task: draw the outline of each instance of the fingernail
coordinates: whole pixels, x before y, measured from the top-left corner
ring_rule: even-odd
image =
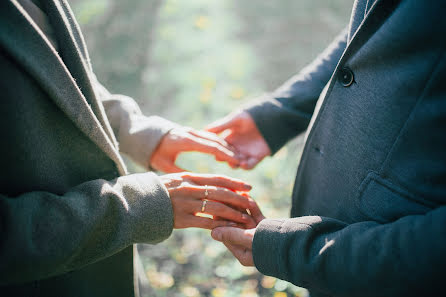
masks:
[[[252,188],[252,186],[248,184],[244,184],[244,186],[243,187],[247,190],[251,190]]]
[[[244,214],[242,214],[242,218],[244,221],[248,221],[249,219],[248,215]]]
[[[237,223],[233,222],[229,222],[228,221],[227,226],[233,227],[237,226]]]

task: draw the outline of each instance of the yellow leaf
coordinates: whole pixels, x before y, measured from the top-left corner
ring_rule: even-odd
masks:
[[[213,78],[207,77],[203,79],[201,83],[203,88],[206,89],[213,89],[216,85],[216,80]]]
[[[205,88],[201,93],[199,99],[203,104],[208,104],[212,97],[212,89],[208,88]]]
[[[200,296],[199,290],[193,287],[188,286],[183,288],[181,290],[184,295],[188,297],[196,297]]]
[[[231,90],[230,95],[231,97],[235,99],[240,99],[244,97],[245,95],[245,90],[241,87],[235,87]]]
[[[274,285],[276,281],[276,278],[268,276],[264,276],[261,282],[262,287],[267,288],[272,288]]]
[[[208,17],[204,16],[200,16],[196,18],[195,23],[195,27],[202,30],[206,29],[209,25],[210,22]]]
[[[172,287],[174,285],[174,281],[173,277],[169,274],[161,272],[153,271],[147,271],[147,276],[150,282],[153,287],[158,288],[164,289]]]
[[[222,288],[214,288],[211,292],[212,296],[215,297],[224,297],[226,292],[226,290]]]

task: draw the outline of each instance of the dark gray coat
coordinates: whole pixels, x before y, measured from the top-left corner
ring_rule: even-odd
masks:
[[[274,153],[291,138],[302,132],[310,125],[293,192],[291,218],[265,220],[259,226],[254,238],[253,249],[255,265],[262,272],[310,289],[312,296],[442,296],[446,262],[446,36],[445,1],[402,0],[398,1],[379,0],[375,1],[356,1],[348,29],[312,64],[264,101],[257,103],[248,109]],[[316,105],[318,96],[328,82],[327,88]]]
[[[60,51],[56,50],[16,0],[0,0],[0,134],[2,138],[0,156],[2,171],[0,183],[0,296],[133,296],[135,281],[133,277],[133,242],[156,243],[168,237],[173,229],[173,217],[170,199],[166,190],[156,175],[151,173],[128,175],[118,151],[118,141],[122,150],[147,168],[150,156],[160,139],[174,125],[160,118],[143,116],[135,102],[130,98],[110,94],[96,81],[80,31],[66,2],[58,0],[41,1],[55,30]]]

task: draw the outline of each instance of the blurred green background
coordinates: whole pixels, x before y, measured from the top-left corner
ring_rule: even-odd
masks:
[[[155,114],[187,126],[201,128],[262,94],[273,90],[312,60],[348,22],[352,0],[284,0],[280,1],[262,0],[182,0],[126,0],[70,0],[72,7],[83,30],[97,77],[110,91],[131,96],[139,103],[145,114]],[[145,245],[139,248],[151,289],[146,296],[211,296],[215,297],[232,296],[254,297],[259,296],[307,296],[307,291],[283,281],[261,275],[253,268],[242,267],[223,246],[210,238],[209,231],[193,229],[175,231],[168,240],[155,246]],[[303,139],[298,137],[272,157],[265,160],[252,171],[232,170],[224,164],[219,164],[211,157],[197,153],[182,154],[177,164],[191,171],[218,173],[236,177],[247,181],[254,186],[251,194],[259,203],[265,215],[271,218],[288,217],[293,181],[302,149]],[[132,171],[141,171],[135,165],[129,164]]]

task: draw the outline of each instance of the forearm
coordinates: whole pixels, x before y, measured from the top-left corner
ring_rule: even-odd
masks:
[[[105,112],[119,144],[119,148],[121,152],[126,154],[139,164],[145,168],[149,168],[149,161],[152,154],[155,150],[163,136],[178,125],[160,117],[156,116],[144,116],[137,103],[132,98],[122,95],[110,94],[107,89],[103,87],[100,83],[96,81],[95,88],[101,99]]]
[[[317,101],[323,89],[330,79],[346,46],[347,32],[345,29],[316,59],[299,73],[291,78],[274,92],[265,96],[256,102],[246,108],[253,118],[272,151],[274,153],[289,140],[302,132],[307,128],[313,113]]]
[[[318,217],[304,217],[280,220],[265,220],[259,226],[254,238],[253,252],[255,264],[260,271],[268,275],[272,275],[319,292],[340,296],[419,296],[438,291],[442,286],[442,271],[446,263],[444,248],[446,244],[446,207],[440,207],[424,215],[408,216],[387,224],[381,224],[374,222],[362,222],[349,225],[333,219]]]
[[[120,177],[112,181],[96,180],[84,183],[61,195],[47,192],[31,192],[15,197],[0,196],[1,239],[0,252],[0,285],[46,278],[74,270],[109,256],[134,243],[155,243],[161,241],[169,236],[173,227],[173,218],[171,202],[167,192],[156,175],[149,173]]]

